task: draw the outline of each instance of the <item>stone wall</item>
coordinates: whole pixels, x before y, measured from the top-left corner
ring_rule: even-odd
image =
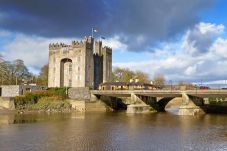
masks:
[[[1,89],[2,93],[1,91],[1,97],[13,97],[21,95],[20,94],[19,85],[2,85],[1,87],[0,85]]]
[[[15,105],[13,100],[10,98],[6,98],[0,97],[0,108],[9,109],[10,110],[14,110],[15,109]]]
[[[1,95],[0,97],[13,97],[17,96],[22,95],[27,92],[32,92],[38,90],[44,90],[48,88],[46,86],[42,86],[28,85],[2,85],[0,86],[1,90]]]
[[[87,111],[88,112],[103,112],[107,111],[108,106],[107,108],[105,104],[106,103],[104,103],[101,101],[94,101],[90,102],[82,101],[75,100],[69,99],[71,100],[68,100],[72,106],[72,108],[76,111],[83,112]]]
[[[77,87],[75,88],[70,88],[68,91],[68,95],[70,99],[81,100],[90,101],[91,95],[88,87]]]

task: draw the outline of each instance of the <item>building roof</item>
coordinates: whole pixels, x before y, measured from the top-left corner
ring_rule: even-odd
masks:
[[[155,86],[153,84],[141,82],[104,82],[106,83],[101,83],[100,86],[112,86],[110,85],[115,86],[142,86],[140,85],[145,86]]]

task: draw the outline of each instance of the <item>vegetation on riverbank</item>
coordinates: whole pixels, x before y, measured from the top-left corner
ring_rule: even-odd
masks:
[[[66,88],[50,88],[50,89],[42,91],[37,91],[30,93],[30,92],[25,94],[25,95],[15,97],[14,100],[15,104],[15,108],[18,110],[35,111],[68,111],[72,108],[71,107],[70,103],[66,101],[67,97],[66,92]]]

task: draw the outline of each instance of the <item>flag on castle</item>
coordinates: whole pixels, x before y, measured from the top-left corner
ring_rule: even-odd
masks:
[[[92,28],[92,31],[96,33],[97,31],[98,33],[98,30],[94,28]]]
[[[92,29],[92,37],[94,37],[94,33],[97,33],[99,31],[97,29],[93,28]]]

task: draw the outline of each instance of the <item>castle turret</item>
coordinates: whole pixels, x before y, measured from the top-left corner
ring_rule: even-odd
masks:
[[[112,49],[108,47],[104,47],[103,49],[102,47],[103,62],[103,82],[111,82],[112,80]]]
[[[101,54],[102,56],[102,41],[96,41],[95,44],[95,49],[94,53],[100,56]]]

